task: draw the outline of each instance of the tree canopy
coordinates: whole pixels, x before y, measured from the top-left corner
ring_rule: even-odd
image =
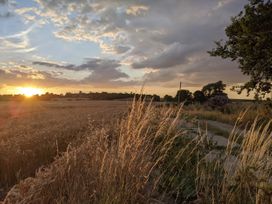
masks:
[[[202,92],[203,92],[205,96],[209,98],[217,95],[227,95],[224,93],[225,87],[226,89],[226,84],[225,84],[221,81],[217,81],[219,82],[211,83],[210,83],[206,85],[202,88]]]
[[[177,97],[175,97],[178,102],[183,102],[187,103],[191,102],[192,98],[192,94],[189,90],[185,90],[181,89],[183,90],[178,90],[176,96]]]
[[[227,40],[225,41],[221,40],[216,42],[216,48],[209,52],[211,56],[219,56],[223,58],[229,58],[234,61],[238,61],[241,70],[243,74],[250,76],[250,80],[236,90],[240,93],[245,89],[249,95],[250,92],[255,90],[255,97],[264,96],[271,91],[272,87],[271,83],[272,79],[272,2],[269,0],[250,0],[250,1],[239,14],[231,19],[231,23],[225,30]]]
[[[204,103],[207,99],[203,92],[199,90],[198,90],[194,92],[193,95],[194,101],[200,103]]]
[[[165,95],[163,99],[163,101],[168,102],[172,102],[176,100],[170,95]]]

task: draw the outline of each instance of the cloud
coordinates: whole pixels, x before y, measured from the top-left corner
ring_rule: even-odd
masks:
[[[179,43],[173,43],[164,49],[163,51],[156,54],[142,61],[133,63],[132,66],[134,68],[167,68],[175,66],[180,64],[184,64],[186,63],[188,59],[187,58],[188,54],[189,54],[196,49],[187,45],[183,45]]]
[[[8,0],[0,0],[0,4],[7,4],[8,2]]]
[[[200,1],[195,0],[187,1],[165,0],[149,1],[141,1],[141,5],[137,0],[128,1],[124,0],[95,0],[91,2],[83,0],[71,0],[67,1],[63,0],[54,1],[48,0],[37,0],[40,7],[32,11],[38,16],[54,23],[58,30],[55,34],[59,37],[69,40],[88,40],[98,42],[102,45],[107,43],[110,39],[110,44],[115,44],[115,47],[127,45],[136,49],[141,48],[142,42],[146,45],[145,48],[151,45],[151,49],[144,49],[143,53],[156,53],[157,49],[162,47],[164,48],[177,41],[182,44],[197,41],[204,41],[208,38],[213,40],[218,33],[218,29],[222,32],[231,15],[235,15],[247,0],[244,0],[239,2],[231,0],[223,1],[206,0]],[[183,41],[188,40],[188,42]]]
[[[128,78],[128,75],[124,73],[119,70],[115,69],[98,69],[96,70],[95,70],[87,77],[83,80],[84,82],[88,81],[89,82],[95,82],[104,83],[104,82],[117,80],[121,78]]]
[[[67,65],[62,65],[50,62],[38,61],[33,62],[33,65],[39,65],[44,66],[73,71],[82,71],[86,70],[91,72],[90,75],[81,80],[82,83],[91,83],[100,84],[112,82],[117,81],[122,78],[129,78],[129,76],[125,73],[118,69],[121,65],[119,61],[110,59],[90,58],[86,58],[86,62],[83,63],[79,65],[75,65],[71,64]]]
[[[1,83],[6,84],[10,86],[17,86],[21,84],[29,84],[37,86],[45,87],[64,86],[70,84],[78,84],[78,82],[76,81],[66,79],[62,78],[56,78],[52,73],[45,71],[41,71],[34,68],[30,66],[12,63],[12,64],[8,65],[5,67],[0,68],[0,79]]]
[[[132,48],[130,47],[125,45],[111,44],[106,44],[102,42],[101,42],[100,46],[102,49],[104,53],[119,54],[123,54],[130,50]]]
[[[166,70],[164,69],[160,70],[159,70],[145,74],[144,77],[147,84],[155,86],[159,86],[171,88],[177,88],[180,82],[182,82],[182,85],[185,87],[198,87],[202,86],[201,81],[196,82],[192,81],[186,76],[182,73],[175,69],[173,69],[169,71],[169,69]]]
[[[0,19],[3,18],[8,18],[13,16],[13,13],[9,11],[8,11],[4,13],[0,13]]]
[[[53,24],[56,29],[54,33],[55,37],[70,41],[96,42],[100,47],[102,52],[114,60],[91,58],[79,65],[72,64],[64,65],[60,63],[40,62],[34,62],[34,65],[46,66],[48,67],[79,72],[84,70],[91,72],[81,83],[112,83],[127,84],[136,84],[136,82],[130,79],[126,73],[122,72],[121,65],[125,64],[135,70],[140,72],[145,68],[152,68],[153,72],[145,74],[143,78],[159,85],[173,87],[179,80],[183,80],[186,85],[196,86],[209,80],[222,79],[228,83],[244,81],[236,63],[209,57],[205,52],[214,46],[213,41],[224,37],[224,27],[230,23],[230,17],[240,12],[247,0],[236,1],[232,0],[221,1],[211,0],[186,0],[182,1],[172,0],[141,1],[135,0],[95,0],[91,1],[81,0],[60,0],[56,1],[48,0],[37,0],[38,7],[30,9],[18,10],[18,14],[25,16],[30,14],[34,16],[33,21]],[[233,73],[236,77],[230,77]]]
[[[0,51],[3,53],[26,53],[34,51],[36,48],[31,46],[28,34],[33,30],[34,26],[30,26],[29,28],[25,30],[15,34],[2,37],[0,37]]]
[[[129,7],[128,7],[126,11],[127,14],[135,16],[139,16],[145,14],[149,9],[150,8],[144,5],[134,5]]]
[[[39,61],[35,61],[31,64],[44,66],[49,67],[62,68],[65,66],[61,65],[51,62]]]
[[[13,9],[16,4],[16,2],[11,0],[0,0],[0,20],[6,19],[11,17],[15,15],[14,14]]]
[[[116,60],[109,59],[91,58],[86,58],[86,62],[82,64],[78,65],[68,64],[70,65],[62,65],[55,63],[43,61],[34,61],[33,64],[36,65],[40,65],[44,66],[51,67],[59,68],[68,70],[77,71],[88,70],[93,71],[99,69],[114,69],[120,66],[121,66],[120,62]]]
[[[228,61],[223,61],[220,59],[207,58],[206,55],[197,55],[192,58],[185,64],[166,69],[158,69],[145,74],[144,77],[145,81],[149,82],[154,85],[158,86],[169,87],[178,87],[180,81],[183,87],[201,87],[205,84],[222,80],[229,85],[235,84],[240,81],[246,81],[248,78],[241,73],[239,69],[236,69],[238,65],[234,62]]]

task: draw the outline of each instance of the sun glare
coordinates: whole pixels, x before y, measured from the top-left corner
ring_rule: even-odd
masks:
[[[18,90],[19,94],[21,94],[27,97],[31,97],[35,95],[39,95],[43,93],[43,90],[39,88],[29,87],[19,87]]]

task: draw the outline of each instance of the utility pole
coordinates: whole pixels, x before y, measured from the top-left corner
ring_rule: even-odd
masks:
[[[178,104],[180,104],[180,96],[181,86],[182,82],[180,81],[178,93]]]

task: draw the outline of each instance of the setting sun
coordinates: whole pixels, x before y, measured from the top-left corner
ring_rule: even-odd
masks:
[[[31,97],[35,95],[38,95],[43,94],[43,90],[39,88],[31,87],[18,87],[18,91],[20,95],[21,94],[27,97]]]

